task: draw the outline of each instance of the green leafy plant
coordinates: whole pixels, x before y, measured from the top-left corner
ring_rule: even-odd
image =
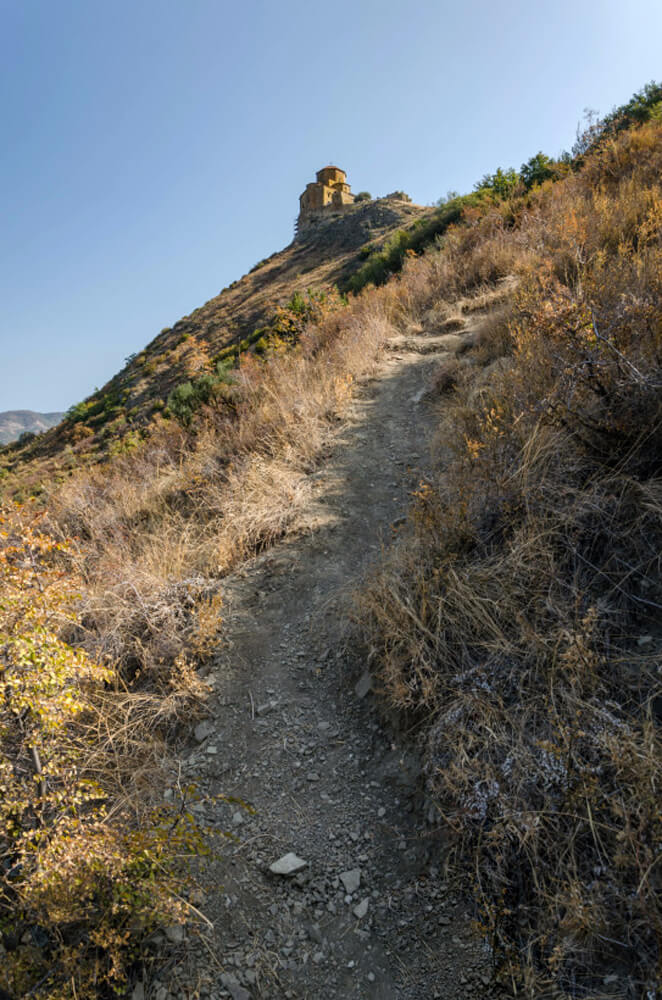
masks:
[[[145,815],[140,830],[132,821],[129,810],[113,800],[112,783],[102,764],[95,723],[103,710],[107,738],[112,729],[114,671],[73,646],[67,637],[79,626],[77,606],[79,582],[70,570],[71,543],[53,538],[46,516],[15,505],[0,515],[0,879],[0,929],[4,942],[0,986],[11,995],[91,999],[126,986],[126,970],[143,935],[160,922],[184,919],[177,897],[176,853],[203,849],[196,830],[187,820],[160,807]]]
[[[494,174],[485,174],[481,180],[475,186],[475,190],[480,191],[488,191],[498,198],[506,198],[515,193],[521,180],[520,175],[512,167],[505,170],[499,167]]]
[[[554,176],[554,165],[550,158],[540,151],[521,166],[520,175],[522,182],[527,190],[535,186]]]
[[[168,398],[167,407],[170,413],[185,427],[190,426],[195,412],[202,406],[211,402],[213,398],[221,394],[222,387],[230,387],[233,383],[231,371],[235,360],[231,355],[217,361],[214,372],[205,373],[193,380],[185,382],[173,389]]]

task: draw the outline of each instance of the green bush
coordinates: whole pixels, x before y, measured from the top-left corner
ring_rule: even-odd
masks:
[[[170,415],[175,417],[184,427],[190,426],[194,414],[201,406],[209,403],[218,394],[220,386],[228,386],[232,384],[233,379],[230,373],[234,362],[233,356],[218,361],[213,372],[203,374],[194,380],[185,382],[173,389],[168,398],[167,407]]]
[[[576,141],[572,148],[573,164],[575,170],[581,166],[586,155],[597,148],[605,138],[650,120],[662,120],[662,83],[651,81],[633,95],[627,103],[613,109],[611,113],[600,119],[595,112],[588,112],[586,116],[586,125],[583,131],[578,130]]]
[[[437,200],[436,205],[438,208],[442,208],[452,201],[460,197],[460,193],[454,190],[449,190],[446,195],[441,197]]]
[[[511,167],[504,170],[499,167],[494,174],[485,174],[483,177],[475,186],[476,191],[488,191],[500,199],[509,197],[516,192],[521,180],[520,174]]]
[[[520,172],[521,179],[527,190],[554,176],[553,162],[545,153],[539,152],[525,163],[522,166]]]
[[[449,226],[460,221],[465,209],[469,207],[480,207],[490,200],[489,193],[484,188],[463,196],[454,195],[448,200],[444,200],[436,212],[428,219],[418,220],[405,230],[399,230],[379,248],[372,244],[368,244],[359,251],[359,256],[364,259],[364,264],[348,279],[344,290],[356,293],[369,284],[381,285],[394,273],[400,270],[407,251],[420,254],[447,230]]]
[[[84,420],[89,407],[85,401],[82,401],[71,406],[67,411],[65,415],[65,419],[70,422],[74,423]]]
[[[368,243],[361,247],[358,253],[359,259],[364,260],[368,259],[372,254],[376,252],[378,248],[376,244],[372,243]]]
[[[188,381],[179,385],[170,393],[167,403],[168,409],[172,415],[181,423],[186,427],[190,424],[195,408],[195,393],[192,382]]]

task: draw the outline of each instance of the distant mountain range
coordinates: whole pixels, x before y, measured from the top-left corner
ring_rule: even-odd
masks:
[[[55,412],[42,413],[26,410],[0,411],[0,445],[5,445],[17,439],[25,432],[39,433],[48,429],[60,422],[65,413]]]

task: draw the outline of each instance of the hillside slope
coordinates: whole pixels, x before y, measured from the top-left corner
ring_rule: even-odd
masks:
[[[13,998],[108,1000],[143,980],[148,997],[208,996],[420,1000],[439,995],[475,1000],[504,995],[595,1000],[651,1000],[659,995],[662,946],[662,738],[662,570],[662,88],[649,88],[630,125],[593,132],[574,157],[533,179],[502,170],[433,219],[434,246],[404,239],[353,257],[369,265],[353,287],[362,292],[308,311],[302,295],[284,315],[299,322],[293,337],[248,340],[230,373],[224,366],[233,345],[199,352],[202,373],[218,358],[214,388],[188,420],[184,393],[177,419],[154,421],[134,445],[86,406],[66,421],[80,437],[60,453],[67,480],[46,490],[43,503],[2,504],[0,540],[0,753],[2,848],[0,871],[1,990]]]
[[[662,690],[661,683],[662,537],[662,102],[653,120],[640,128],[604,134],[574,173],[558,183],[544,183],[527,199],[516,198],[447,240],[440,262],[422,261],[402,278],[422,307],[425,270],[435,306],[483,260],[508,260],[519,281],[510,307],[478,350],[488,367],[444,367],[437,379],[446,399],[439,431],[443,459],[415,496],[406,534],[387,554],[362,594],[357,615],[384,700],[417,732],[425,763],[426,820],[450,839],[456,870],[463,872],[498,963],[526,986],[526,997],[561,996],[631,1000],[659,997],[661,978],[662,858]]]
[[[392,234],[430,216],[432,212],[396,195],[354,205],[340,216],[331,213],[327,219],[306,227],[289,246],[260,262],[252,270],[190,314],[159,333],[140,353],[127,359],[127,365],[95,393],[71,409],[66,420],[34,442],[0,456],[0,471],[18,472],[22,492],[29,492],[55,475],[62,477],[75,467],[121,449],[123,440],[130,449],[160,416],[172,390],[193,377],[212,370],[217,358],[234,345],[242,351],[254,351],[263,331],[294,296],[345,285],[363,262],[362,247],[383,244]]]
[[[200,865],[199,876],[215,931],[203,944],[193,939],[160,979],[173,994],[197,981],[215,982],[211,950],[250,997],[277,997],[279,989],[301,1000],[414,1000],[438,996],[448,1000],[493,1000],[507,995],[491,981],[490,958],[471,926],[471,909],[451,885],[442,887],[434,876],[436,847],[423,835],[415,808],[420,759],[379,725],[378,706],[360,651],[344,642],[352,591],[405,514],[410,494],[429,473],[438,399],[425,393],[438,367],[474,346],[486,319],[483,311],[501,306],[512,286],[503,281],[489,294],[457,304],[457,331],[442,343],[431,329],[410,331],[407,340],[394,328],[369,378],[361,381],[330,454],[310,481],[309,495],[297,514],[302,529],[224,580],[224,644],[208,674],[214,691],[198,743],[183,754],[182,772],[203,795],[205,821],[215,829],[232,829],[234,840],[219,863]],[[269,878],[268,865],[291,850],[307,862],[297,879]],[[215,797],[221,792],[251,804],[248,811]],[[222,778],[214,747],[222,757]],[[288,959],[274,964],[273,953]]]

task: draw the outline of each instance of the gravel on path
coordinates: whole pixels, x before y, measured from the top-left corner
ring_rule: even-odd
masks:
[[[173,998],[294,998],[298,1000],[462,1000],[502,996],[492,983],[490,952],[472,927],[470,905],[443,876],[440,835],[425,826],[421,809],[420,763],[415,750],[386,729],[377,711],[373,680],[366,664],[358,664],[347,640],[349,594],[402,525],[410,494],[426,475],[435,420],[423,389],[441,355],[406,349],[384,353],[375,376],[362,383],[326,464],[312,476],[314,495],[306,526],[225,580],[224,644],[207,678],[214,691],[209,718],[195,729],[195,742],[181,760],[183,780],[196,782],[204,796],[193,806],[202,824],[230,833],[217,860],[202,860],[191,901],[211,922],[202,933],[185,932],[183,942],[172,940],[170,957],[148,990],[157,1000]]]

